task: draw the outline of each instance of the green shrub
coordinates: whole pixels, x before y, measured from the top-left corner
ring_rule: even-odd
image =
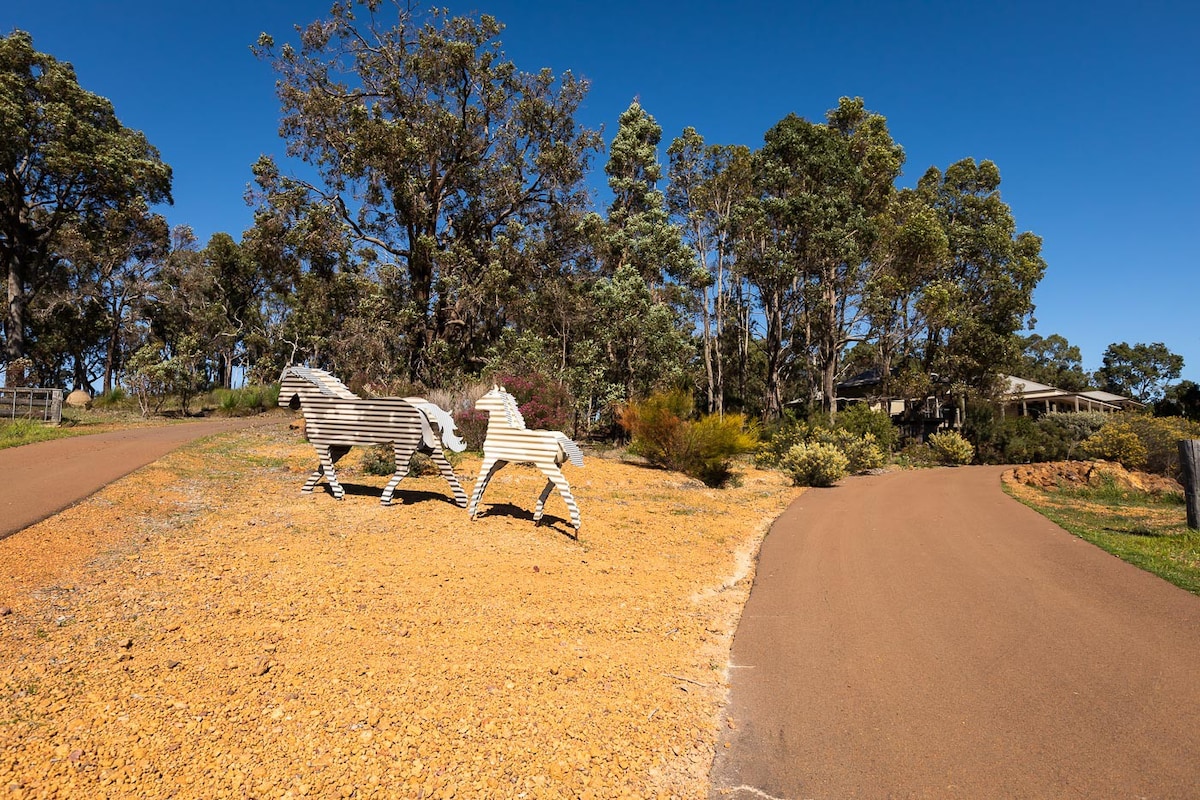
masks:
[[[955,431],[941,431],[930,436],[928,442],[931,452],[939,463],[950,465],[958,465],[970,463],[974,456],[974,447],[962,435]]]
[[[679,429],[677,448],[673,459],[675,468],[702,481],[709,486],[718,487],[727,485],[733,477],[732,464],[733,457],[753,450],[758,442],[755,430],[742,414],[728,414],[724,415],[708,414],[695,421],[684,422]]]
[[[938,463],[936,458],[929,445],[917,440],[911,440],[900,450],[896,457],[896,461],[903,467],[914,468],[931,467]]]
[[[1102,412],[1051,412],[1038,417],[1037,426],[1044,436],[1045,446],[1044,460],[1069,460],[1080,454],[1080,445],[1087,439],[1102,428],[1109,420],[1109,415]]]
[[[1137,434],[1146,450],[1145,471],[1178,479],[1180,475],[1178,440],[1200,438],[1200,424],[1180,417],[1155,417],[1142,413],[1124,415],[1130,428]]]
[[[391,445],[373,445],[362,452],[360,464],[365,474],[378,476],[391,475],[395,472],[394,461],[394,452]]]
[[[1147,458],[1147,451],[1137,434],[1130,426],[1123,422],[1113,422],[1106,425],[1086,440],[1082,446],[1084,453],[1091,457],[1116,462],[1127,468],[1140,469],[1145,465]]]
[[[766,440],[760,445],[755,454],[755,465],[764,469],[777,469],[785,456],[795,445],[807,442],[814,428],[808,423],[798,419],[788,411],[773,428],[768,431]]]
[[[653,464],[682,472],[714,487],[724,486],[733,478],[732,459],[737,455],[753,451],[758,443],[757,433],[742,414],[706,415],[697,420],[688,419],[692,410],[692,396],[678,390],[659,392],[640,402],[630,403],[620,411],[619,422],[632,436],[629,452],[644,457]]]
[[[886,463],[886,455],[876,442],[873,434],[869,433],[857,435],[847,430],[836,428],[832,429],[816,427],[812,429],[806,443],[811,444],[819,443],[834,446],[848,459],[847,471],[856,474],[881,467]]]
[[[219,413],[229,416],[242,416],[255,414],[274,407],[278,403],[279,384],[251,385],[232,390],[218,389],[213,392],[213,401]]]
[[[374,445],[364,451],[361,458],[361,467],[364,473],[377,476],[389,476],[395,473],[395,460],[393,447],[388,444]],[[440,474],[438,467],[429,454],[418,450],[412,455],[407,475],[413,477],[432,476]],[[457,453],[445,451],[447,459],[453,466],[461,457]]]
[[[894,451],[899,439],[899,431],[885,410],[873,410],[865,403],[853,403],[837,414],[834,424],[835,428],[863,437],[871,434],[876,445],[886,454]]]
[[[810,444],[802,443],[793,446],[784,456],[780,463],[780,469],[790,476],[795,486],[830,487],[846,476],[849,462],[846,456],[834,445],[820,442]]]
[[[1177,478],[1179,473],[1178,440],[1200,438],[1200,424],[1178,417],[1154,417],[1144,414],[1110,415],[1107,423],[1083,443],[1082,449],[1088,456],[1117,462],[1130,469],[1142,469],[1153,473]]]
[[[976,461],[986,464],[1030,463],[1054,458],[1053,451],[1057,448],[1033,417],[1002,417],[995,403],[976,399],[968,401],[966,418],[962,433],[966,440],[974,446]]]
[[[115,386],[109,391],[101,394],[93,399],[93,408],[101,409],[108,408],[112,408],[124,405],[128,402],[128,395],[125,389],[120,386]]]
[[[859,473],[882,467],[886,463],[891,444],[882,446],[870,428],[879,427],[886,432],[887,442],[895,442],[896,432],[889,418],[860,404],[850,408],[860,408],[866,411],[843,412],[838,417],[838,423],[832,429],[816,421],[802,421],[786,415],[776,427],[767,442],[760,446],[754,458],[760,468],[777,468],[790,473],[783,465],[795,446],[820,444],[834,447],[846,457],[849,473]],[[887,428],[878,425],[880,420],[886,422]],[[843,420],[848,424],[844,427],[840,424]]]
[[[844,438],[840,444],[840,448],[848,460],[848,469],[853,475],[884,467],[887,457],[883,449],[877,444],[874,434],[868,432],[862,435]]]

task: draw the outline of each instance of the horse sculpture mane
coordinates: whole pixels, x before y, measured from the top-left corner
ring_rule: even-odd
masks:
[[[577,505],[560,467],[566,460],[577,466],[583,466],[583,454],[577,444],[560,431],[528,430],[514,397],[499,386],[494,386],[491,390],[476,402],[476,409],[488,411],[489,417],[487,433],[483,447],[483,460],[468,509],[469,516],[477,517],[477,509],[489,482],[496,472],[507,463],[533,463],[547,476],[547,483],[538,500],[534,514],[535,523],[543,517],[545,502],[556,487],[567,505],[573,527],[578,533],[581,523]]]
[[[467,497],[443,452],[443,444],[459,452],[466,447],[454,434],[454,421],[449,413],[424,398],[360,398],[334,376],[323,370],[301,366],[290,366],[281,373],[279,405],[300,408],[305,418],[307,435],[318,455],[319,464],[301,490],[310,493],[322,477],[326,479],[335,497],[342,500],[345,491],[337,479],[334,466],[354,445],[393,444],[396,471],[382,493],[381,504],[390,505],[397,484],[407,475],[413,454],[423,444],[430,450],[432,459],[450,486],[459,507],[467,506]],[[441,432],[440,436],[434,430],[435,425]]]

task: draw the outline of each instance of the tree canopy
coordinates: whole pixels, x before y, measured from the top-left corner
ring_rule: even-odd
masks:
[[[260,189],[257,226],[268,228],[294,260],[293,275],[312,268],[313,257],[334,264],[339,271],[363,275],[380,289],[358,312],[370,314],[361,324],[391,324],[401,335],[386,344],[375,363],[356,365],[361,371],[437,384],[446,379],[449,363],[478,371],[541,266],[553,253],[555,231],[584,200],[583,179],[599,136],[576,123],[575,114],[588,85],[570,74],[524,73],[503,55],[498,37],[504,27],[491,16],[463,17],[436,10],[423,18],[408,6],[374,3],[334,5],[331,16],[299,30],[299,47],[286,44],[277,49],[271,36],[261,36],[256,51],[276,68],[286,151],[315,170],[315,179],[288,176],[267,156],[253,168]],[[336,243],[328,252],[306,253],[304,240],[318,232]]]
[[[1017,376],[1072,392],[1084,391],[1090,387],[1090,376],[1083,370],[1081,353],[1078,347],[1072,346],[1062,335],[1054,334],[1044,337],[1037,333],[1021,337],[1021,357],[1016,372]]]
[[[333,370],[353,386],[453,387],[495,372],[541,373],[575,399],[577,425],[604,427],[616,406],[662,388],[691,390],[711,412],[740,411],[768,420],[791,408],[836,414],[840,383],[855,373],[875,373],[879,396],[965,400],[994,393],[1004,371],[1074,391],[1088,386],[1080,352],[1060,336],[1021,335],[1034,311],[1033,292],[1047,269],[1039,236],[1018,230],[1014,211],[1001,196],[1001,170],[992,160],[969,158],[927,169],[913,188],[897,188],[906,157],[883,117],[859,98],[843,98],[816,120],[789,113],[765,131],[758,147],[709,142],[692,126],[667,139],[652,110],[636,100],[617,115],[603,168],[610,198],[600,205],[586,184],[606,143],[577,119],[589,84],[569,72],[526,71],[504,54],[501,23],[490,15],[457,15],[386,0],[335,3],[328,15],[279,40],[263,33],[253,50],[276,70],[283,154],[250,164],[254,226],[239,239],[222,231],[202,245],[185,225],[170,231],[154,206],[170,200],[171,172],[142,134],[121,126],[110,103],[81,89],[69,64],[35,51],[27,33],[0,39],[0,254],[9,284],[4,326],[5,362],[33,353],[35,371],[46,380],[118,382],[131,357],[174,360],[202,386],[230,386],[237,370],[268,381],[287,363],[305,362]],[[1160,344],[1111,346],[1096,380],[1107,388],[1152,402],[1179,373],[1182,361]]]
[[[1152,403],[1162,398],[1167,384],[1179,378],[1184,364],[1183,357],[1173,353],[1161,342],[1148,344],[1138,343],[1132,346],[1125,342],[1110,344],[1103,356],[1103,364],[1096,374],[1096,381],[1107,391],[1134,398],[1144,403]]]
[[[72,65],[35,50],[31,35],[18,30],[0,39],[0,266],[7,280],[7,302],[4,316],[5,360],[7,364],[29,355],[30,318],[27,306],[52,284],[70,282],[62,273],[69,264],[61,250],[63,234],[69,229],[74,237],[100,237],[115,213],[138,203],[149,205],[170,201],[171,171],[143,134],[121,125],[110,102],[81,88]]]

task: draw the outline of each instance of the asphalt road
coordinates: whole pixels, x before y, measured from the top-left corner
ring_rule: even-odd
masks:
[[[1200,599],[1077,539],[1002,493],[999,468],[972,467],[901,472],[847,480],[834,489],[808,491],[778,520],[763,544],[755,582],[733,644],[730,700],[713,769],[713,799],[780,798],[1200,798]]]
[[[263,423],[263,418],[244,418],[206,420],[59,439],[0,450],[0,540],[89,496],[108,484],[161,457],[185,443],[212,434]]]

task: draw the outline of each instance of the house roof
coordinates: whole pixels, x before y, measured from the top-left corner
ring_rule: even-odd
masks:
[[[1142,404],[1137,401],[1130,398],[1108,392],[1096,390],[1080,392],[1081,396],[1088,397],[1105,402],[1116,403],[1132,403],[1140,406]]]
[[[1109,410],[1119,410],[1123,408],[1143,406],[1138,401],[1119,395],[1108,392],[1094,390],[1075,392],[1068,391],[1034,381],[1010,375],[1005,375],[1006,384],[1005,399],[1011,402],[1042,400],[1070,401],[1081,398],[1090,405],[1099,404]]]

